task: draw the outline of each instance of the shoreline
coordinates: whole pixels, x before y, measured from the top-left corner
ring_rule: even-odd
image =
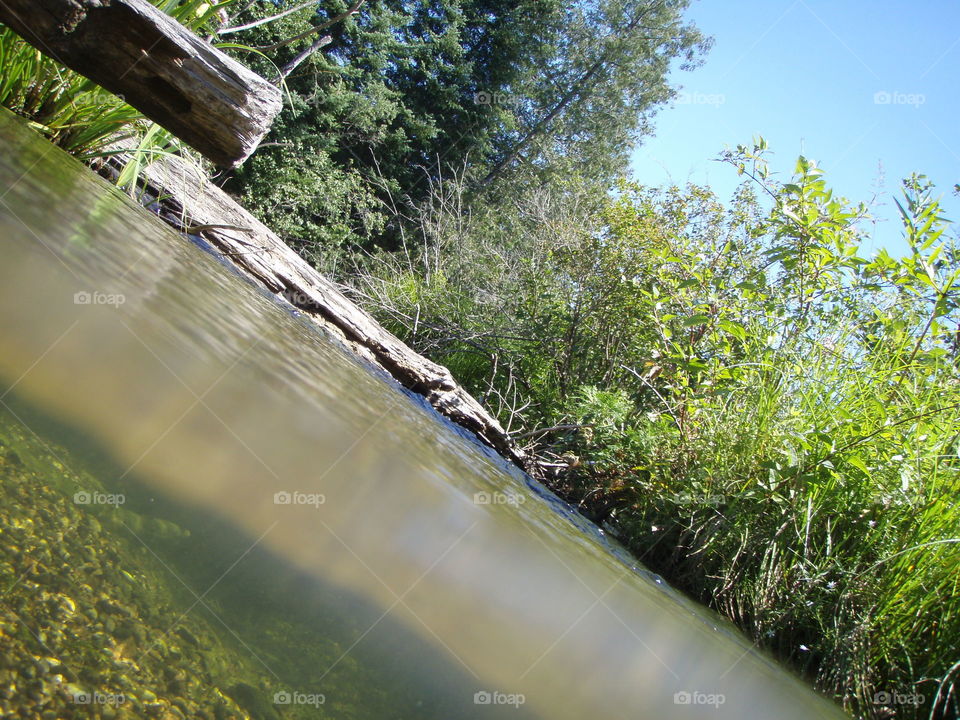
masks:
[[[472,434],[483,444],[536,479],[544,479],[535,458],[518,447],[496,419],[472,396],[457,383],[448,369],[423,357],[382,327],[372,316],[349,299],[337,286],[308,264],[275,233],[185,161],[175,157],[164,157],[142,169],[141,178],[145,185],[140,205],[176,230],[208,245],[218,259],[257,287],[285,302],[312,322],[337,337],[357,356],[379,368],[404,388],[420,396],[441,415]],[[98,173],[110,179],[117,167],[107,162]]]

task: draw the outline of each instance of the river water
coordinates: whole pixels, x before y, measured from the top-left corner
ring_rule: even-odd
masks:
[[[844,714],[760,653],[730,625],[671,590],[544,489],[449,425],[421,402],[344,350],[338,342],[241,278],[4,113],[0,118],[0,471],[4,476],[0,534],[0,633],[7,635],[0,661],[0,705],[22,717],[43,717],[370,718],[828,718]]]

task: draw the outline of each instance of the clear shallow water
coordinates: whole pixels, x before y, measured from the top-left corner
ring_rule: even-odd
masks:
[[[4,114],[0,166],[0,430],[8,478],[4,522],[13,527],[8,575],[23,576],[10,624],[29,615],[32,599],[57,591],[82,611],[85,603],[122,605],[139,631],[99,630],[88,640],[121,669],[93,672],[103,660],[79,660],[65,679],[73,691],[119,695],[126,681],[133,697],[120,711],[176,717],[174,699],[209,717],[544,718],[787,718],[844,717],[838,710],[766,659],[728,625],[680,596],[617,550],[543,489],[448,425],[419,401],[342,350],[337,342],[258,291]],[[92,561],[102,591],[80,575],[56,588],[58,573],[33,570],[17,556],[57,531],[66,554],[105,550],[110,561]],[[45,641],[26,634],[21,653],[83,658],[83,647],[56,647],[56,627]],[[197,681],[171,688],[163,664]],[[73,704],[77,716],[100,713],[105,704]],[[100,629],[108,609],[89,622]]]

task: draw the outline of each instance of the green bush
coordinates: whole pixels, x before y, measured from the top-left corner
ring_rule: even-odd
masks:
[[[456,182],[436,188],[404,256],[374,256],[352,278],[359,296],[405,339],[449,367],[541,456],[547,480],[673,583],[726,613],[762,645],[791,663],[861,717],[890,717],[883,693],[901,698],[896,717],[946,717],[957,710],[960,634],[960,474],[960,378],[957,371],[960,260],[930,184],[920,176],[904,181],[902,211],[908,257],[860,256],[868,210],[834,196],[816,164],[801,157],[789,182],[774,182],[766,168],[763,141],[724,157],[749,179],[726,207],[704,187],[651,189],[623,182],[614,198],[573,178],[561,185],[516,192],[511,200],[475,204],[465,213]]]

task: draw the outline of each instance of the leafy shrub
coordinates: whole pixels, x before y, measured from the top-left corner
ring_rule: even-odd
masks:
[[[623,183],[613,198],[573,178],[551,190],[529,189],[462,213],[456,183],[438,188],[416,227],[421,242],[403,256],[376,256],[352,279],[361,297],[408,341],[450,367],[523,440],[539,452],[548,482],[622,539],[642,559],[680,587],[726,613],[761,644],[795,665],[861,717],[945,717],[957,712],[960,632],[960,520],[958,458],[960,427],[958,288],[960,257],[931,185],[920,175],[904,181],[901,206],[908,257],[860,256],[868,210],[833,195],[818,165],[801,157],[789,182],[776,182],[768,172],[763,140],[723,158],[749,179],[726,207],[702,187],[654,189]],[[888,709],[884,693],[918,700]]]

